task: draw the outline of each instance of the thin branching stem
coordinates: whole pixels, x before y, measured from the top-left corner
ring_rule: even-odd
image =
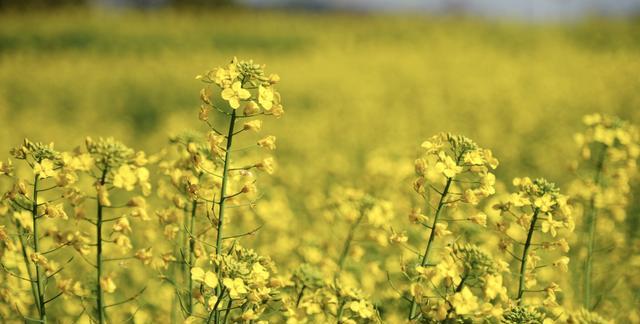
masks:
[[[233,137],[236,118],[236,110],[234,109],[231,115],[229,125],[224,161],[222,179],[218,205],[219,209],[218,213],[216,245],[216,257],[219,257],[222,253],[222,244],[224,221],[225,209],[224,207],[226,199],[225,197],[227,184],[229,179],[229,170],[231,150]],[[222,267],[218,265],[217,273],[219,279],[222,275]],[[219,312],[215,310],[215,323],[219,324]],[[219,285],[217,288],[218,295],[222,296]]]
[[[518,289],[517,300],[518,305],[522,305],[523,295],[525,291],[525,286],[526,266],[528,255],[529,250],[535,229],[535,225],[538,217],[539,211],[538,207],[534,211],[529,229],[528,230],[527,238],[524,245],[520,268],[519,283]]]
[[[34,253],[39,253],[38,221],[37,223],[38,215],[38,202],[38,188],[39,173],[34,176],[33,192],[32,209],[33,233],[33,243]],[[41,280],[41,270],[38,262],[34,262],[36,270],[36,278],[35,278],[38,297],[39,313],[41,322],[46,323],[46,311],[44,295],[44,289],[43,284]]]
[[[17,221],[16,224],[16,228],[19,234],[19,240],[24,263],[27,270],[28,277],[31,284],[31,287],[34,300],[34,304],[39,314],[40,311],[40,306],[38,302],[38,294],[36,285],[36,281],[32,278],[34,277],[28,255],[27,254],[27,248],[26,243],[23,237],[23,234],[21,234],[23,231]]]
[[[350,228],[344,243],[342,251],[340,256],[338,260],[338,270],[336,273],[336,277],[339,275],[343,268],[353,240],[354,239],[355,231],[362,221],[365,215],[364,209],[360,214],[356,221],[354,222]]]
[[[96,295],[97,303],[96,301],[98,319],[98,323],[101,324],[105,323],[105,314],[103,292],[101,281],[103,269],[103,260],[102,255],[103,241],[102,237],[103,211],[103,206],[100,200],[99,194],[98,192],[97,201],[97,218],[96,223],[97,241],[96,248],[97,246],[96,262],[97,272]],[[108,169],[105,165],[100,180],[100,185],[104,186]]]
[[[188,231],[189,235],[188,244],[189,248],[188,255],[188,270],[186,274],[187,278],[188,286],[188,316],[191,316],[193,313],[193,309],[194,305],[192,296],[193,286],[193,280],[191,276],[191,270],[194,266],[194,262],[195,248],[196,238],[192,234],[195,230],[195,221],[197,210],[197,202],[195,199],[192,203],[191,213],[190,214],[189,229]]]
[[[592,274],[592,268],[595,242],[596,222],[597,213],[596,202],[596,196],[594,193],[589,200],[589,208],[587,216],[588,236],[588,245],[587,258],[585,262],[584,291],[584,306],[587,310],[591,310],[593,306],[591,302]],[[607,151],[607,147],[605,145],[602,149],[596,165],[596,171],[594,177],[594,184],[597,190],[600,187],[602,179],[602,174]]]
[[[421,262],[421,266],[424,266],[428,264],[429,258],[436,231],[436,226],[440,215],[445,205],[445,199],[447,198],[448,194],[453,178],[447,178],[446,183],[441,195],[435,214],[427,244]],[[417,304],[415,298],[412,299],[409,316],[409,320],[413,319],[417,310]]]

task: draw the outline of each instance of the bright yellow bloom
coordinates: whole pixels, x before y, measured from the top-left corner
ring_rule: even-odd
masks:
[[[205,274],[204,278],[204,282],[208,287],[213,288],[217,287],[218,283],[218,278],[216,274],[210,271],[207,271]]]
[[[361,301],[353,301],[349,304],[349,308],[360,317],[363,318],[369,318],[373,316],[373,313],[372,306],[364,300],[359,300]]]
[[[34,173],[34,174],[38,175],[39,179],[43,179],[55,176],[58,173],[54,170],[55,166],[52,160],[47,159],[43,159],[40,163],[36,162],[35,161],[33,169]]]
[[[486,227],[487,216],[485,213],[481,212],[478,213],[473,215],[468,218],[470,221],[479,225],[485,226]]]
[[[506,289],[503,285],[503,280],[502,276],[498,275],[487,275],[485,278],[484,294],[490,299],[493,299],[499,296],[506,298]]]
[[[118,188],[122,188],[128,191],[133,190],[136,183],[137,183],[138,179],[133,169],[128,165],[121,165],[118,169],[113,178],[113,183],[114,187]]]
[[[260,130],[262,126],[262,121],[260,120],[254,120],[247,122],[243,125],[243,129],[257,132],[260,131]]]
[[[437,171],[442,173],[445,177],[450,178],[454,177],[458,173],[462,172],[462,167],[458,166],[454,160],[450,157],[441,152],[439,156],[440,160],[435,164],[435,168]]]
[[[270,111],[273,106],[273,102],[274,96],[273,88],[260,85],[258,89],[259,97],[258,96],[258,101],[266,111]]]
[[[192,280],[197,281],[204,281],[205,272],[202,268],[198,267],[194,267],[190,270]]]
[[[275,141],[276,143],[276,137],[271,135],[270,135],[258,141],[257,144],[258,146],[266,148],[270,150],[274,150],[276,147]]]
[[[456,314],[461,315],[466,315],[471,313],[478,309],[479,306],[477,297],[473,295],[473,293],[466,287],[464,287],[461,292],[455,293],[452,297],[450,301],[451,305],[454,307]]]
[[[130,224],[127,218],[126,217],[122,217],[117,220],[117,221],[113,226],[112,228],[114,232],[131,233],[131,229]]]
[[[44,214],[51,218],[58,218],[58,217],[66,220],[68,217],[65,211],[64,210],[63,204],[61,203],[55,205],[51,205],[47,203],[46,205],[45,203],[45,212]]]
[[[240,100],[245,100],[251,97],[251,93],[247,90],[243,88],[240,81],[235,81],[231,87],[226,88],[221,92],[221,96],[223,99],[228,101],[230,106],[234,109],[240,108]]]
[[[102,288],[105,293],[114,293],[117,288],[116,284],[115,283],[111,278],[111,277],[106,276],[108,277],[104,277],[100,278],[100,284]]]
[[[223,281],[224,286],[228,289],[228,291],[230,298],[235,299],[239,299],[241,295],[243,295],[247,293],[248,292],[245,285],[243,280],[240,278],[230,279],[232,278],[224,278]]]

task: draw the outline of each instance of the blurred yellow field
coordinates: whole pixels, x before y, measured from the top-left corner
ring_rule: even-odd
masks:
[[[519,323],[640,323],[640,250],[637,160],[640,152],[637,124],[640,119],[640,25],[638,19],[590,19],[569,23],[531,23],[439,16],[224,10],[212,12],[165,11],[139,12],[62,11],[0,14],[0,148],[0,262],[0,322],[103,323],[236,323],[366,323],[370,322]]]

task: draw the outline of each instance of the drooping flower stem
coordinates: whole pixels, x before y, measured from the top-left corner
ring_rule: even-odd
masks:
[[[429,260],[429,255],[431,251],[432,245],[435,238],[437,222],[445,204],[446,200],[453,178],[447,178],[447,181],[441,195],[438,206],[435,213],[433,222],[431,228],[431,230],[426,247],[420,264],[423,266],[427,265]],[[412,320],[415,316],[417,308],[417,304],[414,296],[412,300],[410,309],[409,320]]]
[[[105,323],[104,299],[104,295],[101,283],[103,267],[102,249],[103,247],[102,233],[103,215],[103,206],[101,201],[100,192],[98,192],[97,199],[97,213],[96,226],[97,240],[96,245],[97,249],[96,258],[97,276],[96,291],[98,323],[101,324]],[[102,171],[102,173],[99,184],[101,189],[105,185],[108,168],[106,166]]]
[[[588,228],[588,245],[587,258],[585,264],[584,291],[584,305],[585,309],[590,310],[592,309],[591,300],[591,282],[592,272],[593,254],[595,242],[596,219],[597,215],[596,200],[595,194],[593,194],[590,199],[589,204],[589,208],[586,220],[586,224]],[[602,179],[602,174],[607,150],[606,146],[604,146],[597,162],[596,168],[596,172],[594,176],[594,186],[599,189]]]
[[[525,287],[526,264],[528,256],[528,251],[531,245],[532,240],[536,222],[537,222],[537,218],[540,210],[536,208],[533,215],[528,231],[527,238],[524,245],[523,252],[521,260],[520,272],[519,277],[519,284],[517,298],[517,300],[519,307],[522,303],[522,297],[524,293]]]
[[[226,189],[228,181],[231,150],[235,124],[236,120],[236,110],[234,109],[231,114],[229,125],[223,165],[223,170],[219,201],[218,202],[218,218],[216,244],[216,259],[222,254],[222,240],[224,221],[224,217],[226,196]],[[219,265],[217,270],[218,278],[221,278],[222,274],[222,267]],[[215,310],[215,320],[216,324],[219,324],[219,312]],[[220,299],[221,297],[221,289],[218,285],[217,292]]]
[[[39,240],[37,218],[38,220],[38,189],[37,191],[39,175],[37,173],[34,177],[33,192],[32,211],[33,233],[33,243],[34,253],[39,253]],[[46,311],[44,295],[44,289],[43,284],[41,278],[41,270],[38,262],[34,262],[36,271],[36,279],[35,277],[38,299],[37,297],[40,320],[42,323],[46,323]]]

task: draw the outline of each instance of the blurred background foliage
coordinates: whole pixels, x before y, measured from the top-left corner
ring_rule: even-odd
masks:
[[[69,10],[3,15],[0,20],[0,146],[9,148],[25,137],[54,141],[63,147],[75,145],[83,136],[113,135],[136,147],[153,152],[170,134],[193,125],[198,103],[195,75],[235,56],[268,63],[270,69],[281,73],[287,117],[270,130],[278,135],[283,175],[300,172],[332,172],[357,175],[371,150],[381,150],[410,155],[423,139],[441,130],[463,133],[495,151],[506,167],[499,169],[499,178],[507,178],[525,172],[532,175],[545,174],[552,179],[562,179],[567,155],[575,151],[571,135],[581,127],[579,120],[581,115],[599,110],[636,121],[639,113],[640,63],[640,19],[593,19],[567,24],[533,24],[454,17],[436,17],[374,14],[252,11],[178,12],[166,10],[149,12]],[[315,164],[313,170],[297,166]]]

